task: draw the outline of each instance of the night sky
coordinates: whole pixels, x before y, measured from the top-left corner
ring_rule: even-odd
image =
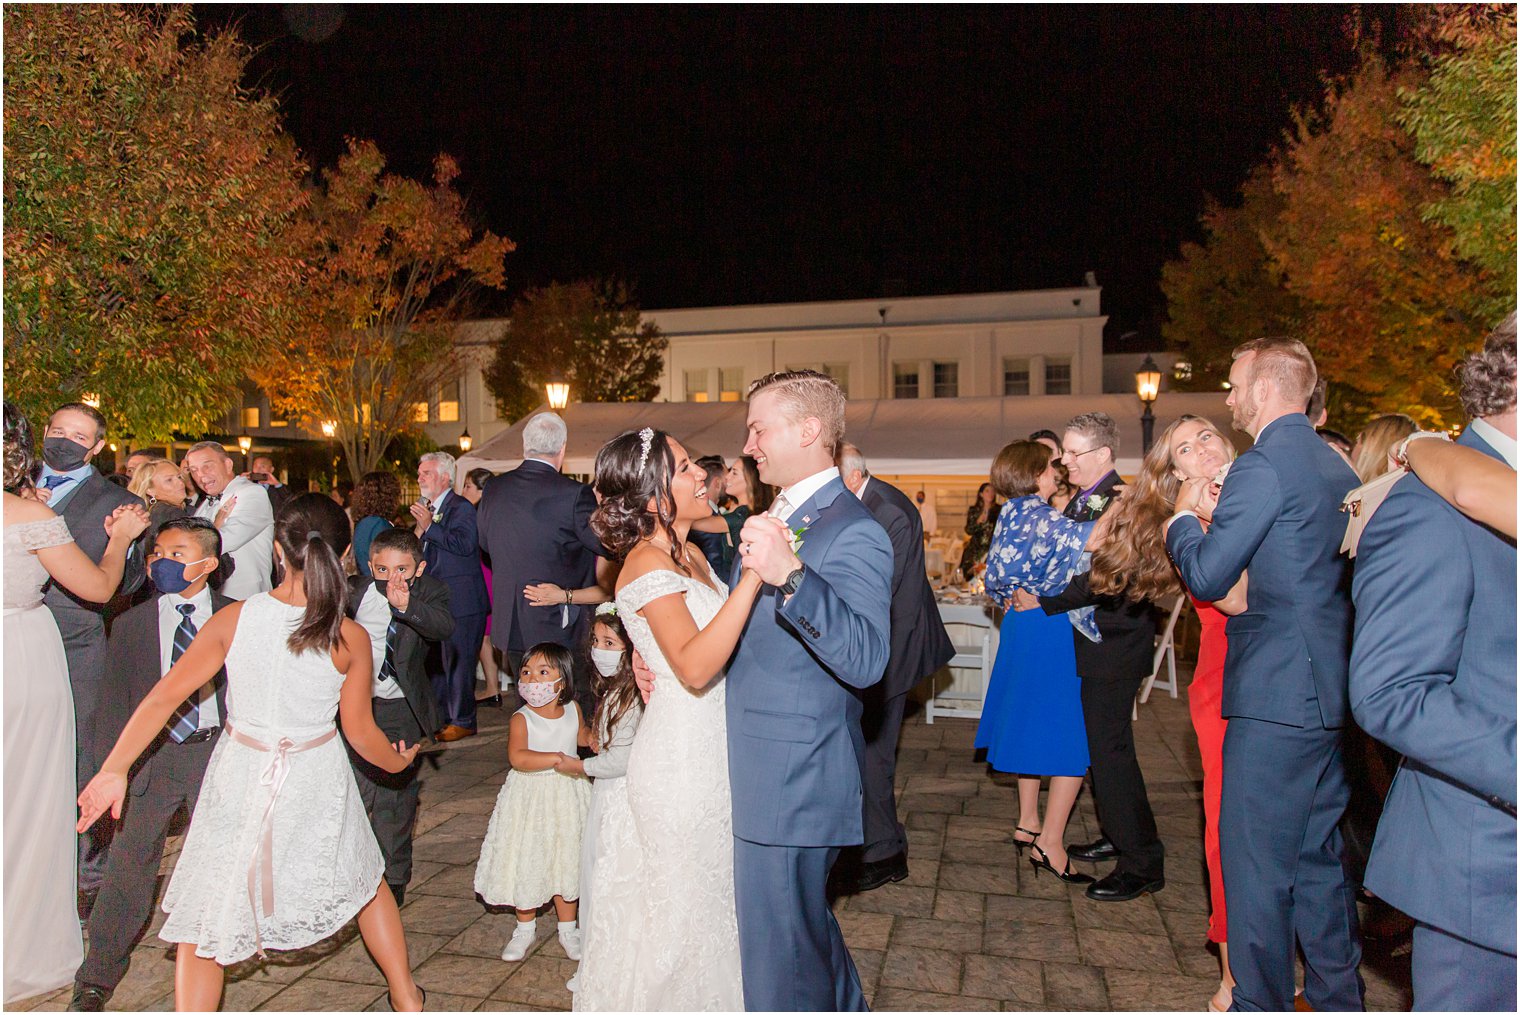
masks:
[[[235,22],[258,49],[249,80],[280,96],[288,129],[316,166],[335,163],[347,135],[375,139],[397,171],[425,177],[435,152],[448,151],[463,165],[461,185],[481,223],[519,243],[508,262],[509,288],[497,311],[526,286],[593,275],[626,277],[645,308],[918,295],[1075,285],[1092,269],[1103,287],[1110,349],[1156,346],[1163,312],[1159,268],[1196,229],[1205,193],[1227,198],[1288,127],[1291,108],[1319,96],[1323,74],[1349,69],[1348,7],[925,7],[777,8],[248,5],[197,9],[205,27]],[[1363,24],[1386,22],[1389,10],[1362,7]]]

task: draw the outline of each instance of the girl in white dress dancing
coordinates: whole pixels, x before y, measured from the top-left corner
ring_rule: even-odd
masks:
[[[579,959],[581,952],[575,905],[579,895],[581,845],[591,792],[585,776],[556,771],[556,765],[589,741],[589,732],[573,699],[573,665],[570,651],[558,645],[543,642],[526,651],[518,677],[518,693],[527,703],[509,719],[508,756],[512,768],[498,795],[482,846],[474,882],[475,892],[490,905],[515,907],[518,922],[500,957],[506,961],[521,961],[534,943],[537,911],[552,900],[558,920],[558,938],[568,958]]]
[[[384,865],[333,720],[340,710],[346,740],[366,761],[389,772],[402,772],[416,755],[417,745],[389,744],[374,722],[370,700],[372,656],[368,633],[343,613],[347,584],[338,558],[350,540],[343,510],[321,494],[304,494],[286,504],[275,523],[275,558],[286,570],[281,586],[216,612],[133,715],[101,769],[79,797],[81,832],[108,810],[120,817],[130,767],[188,696],[226,666],[228,719],[212,755],[195,812],[162,906],[170,914],[159,936],[176,944],[176,1009],[202,1012],[219,1007],[224,968],[266,948],[304,948],[335,933],[356,914],[363,940],[385,975],[393,1010],[421,1011],[425,995],[412,978],[398,908],[382,877]]]
[[[678,442],[650,428],[609,441],[598,456],[595,485],[601,501],[591,525],[614,555],[626,558],[617,587],[617,611],[633,644],[655,675],[655,685],[631,751],[625,780],[631,822],[606,829],[611,841],[597,846],[611,868],[597,873],[594,919],[589,927],[574,1001],[577,1011],[740,1010],[744,1008],[734,899],[732,815],[728,771],[724,673],[760,587],[760,579],[748,568],[732,594],[687,539],[691,521],[711,514],[703,473]]]

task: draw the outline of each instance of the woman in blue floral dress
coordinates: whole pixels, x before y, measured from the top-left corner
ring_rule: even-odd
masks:
[[[1067,823],[1089,761],[1071,628],[1094,641],[1100,640],[1091,608],[1050,616],[1039,610],[1013,611],[1011,599],[1016,588],[1041,596],[1059,592],[1082,569],[1096,522],[1077,522],[1063,516],[1046,502],[1058,483],[1053,452],[1044,443],[1017,440],[1001,450],[990,472],[994,489],[1007,500],[998,518],[987,559],[985,584],[988,595],[1007,612],[974,746],[987,748],[987,761],[996,771],[1017,773],[1020,817],[1013,836],[1018,850],[1031,849],[1031,864],[1073,884],[1093,881],[1089,875],[1071,873],[1063,842]],[[1038,807],[1042,775],[1051,777],[1043,822]]]

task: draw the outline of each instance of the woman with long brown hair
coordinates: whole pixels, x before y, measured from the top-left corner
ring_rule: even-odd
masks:
[[[1205,418],[1185,414],[1165,429],[1144,458],[1140,471],[1114,509],[1105,516],[1112,518],[1107,540],[1093,552],[1090,584],[1094,593],[1126,596],[1135,600],[1160,601],[1184,592],[1164,545],[1163,523],[1171,514],[1184,480],[1214,480],[1212,497],[1217,499],[1217,483],[1235,456],[1234,446]],[[1207,937],[1219,946],[1222,974],[1220,987],[1209,1003],[1210,1010],[1228,1010],[1234,981],[1229,969],[1225,901],[1221,869],[1218,822],[1222,784],[1222,746],[1227,723],[1221,716],[1222,686],[1227,645],[1225,627],[1227,617],[1245,610],[1246,578],[1226,598],[1213,604],[1193,599],[1202,629],[1194,678],[1188,689],[1189,709],[1198,741],[1204,775],[1205,849],[1210,878],[1211,913]]]

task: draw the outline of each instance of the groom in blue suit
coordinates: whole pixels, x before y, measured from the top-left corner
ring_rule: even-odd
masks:
[[[1513,1011],[1516,1007],[1516,541],[1464,516],[1411,474],[1398,481],[1365,528],[1358,550],[1353,588],[1358,620],[1350,674],[1351,707],[1361,728],[1404,755],[1383,809],[1365,878],[1368,889],[1416,920],[1412,964],[1415,1010]],[[1457,442],[1516,468],[1515,327],[1513,315],[1463,367],[1462,402],[1473,421]]]
[[[1208,516],[1212,481],[1188,481],[1177,500],[1177,513],[1167,522],[1166,545],[1192,595],[1205,601],[1223,598],[1245,572],[1249,575],[1248,610],[1230,619],[1221,715],[1230,720],[1223,747],[1223,791],[1220,819],[1222,872],[1230,919],[1230,964],[1235,980],[1233,1011],[1292,1011],[1295,940],[1305,953],[1305,998],[1315,1010],[1363,1010],[1364,999],[1355,901],[1344,872],[1339,824],[1349,798],[1340,744],[1347,713],[1347,678],[1352,623],[1346,560],[1338,554],[1346,523],[1340,504],[1358,480],[1351,468],[1319,438],[1303,411],[1318,379],[1312,356],[1298,340],[1268,337],[1238,347],[1230,375],[1233,424],[1256,441],[1230,468],[1206,533],[1199,518]]]
[[[741,531],[739,563],[766,581],[727,672],[727,714],[735,844],[735,888],[745,1004],[749,1011],[867,1011],[859,977],[826,898],[826,881],[840,848],[863,842],[860,768],[864,746],[859,692],[881,680],[889,655],[892,548],[885,531],[841,480],[833,458],[844,431],[845,396],[833,380],[814,371],[790,371],[763,377],[750,388],[745,453],[755,459],[762,480],[782,490],[768,514],[750,517]]]

